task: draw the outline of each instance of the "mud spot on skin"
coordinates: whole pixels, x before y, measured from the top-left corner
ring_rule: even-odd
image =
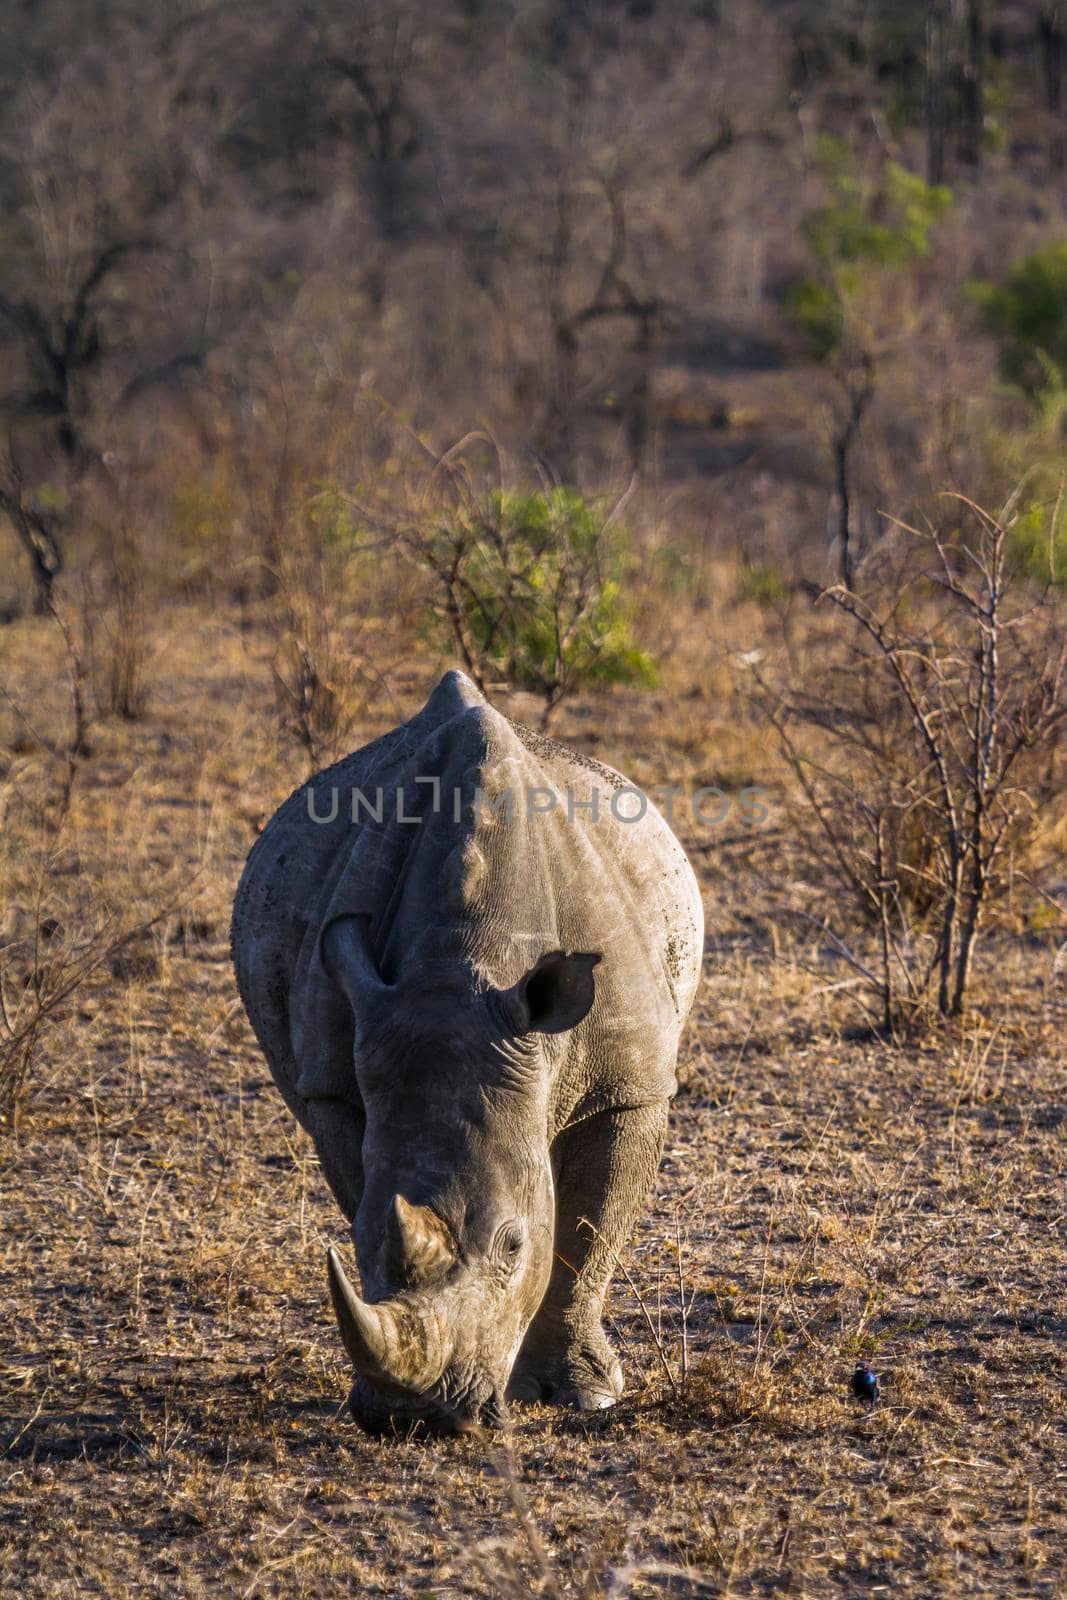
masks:
[[[667,939],[664,949],[664,961],[668,972],[674,981],[678,980],[682,971],[683,953],[680,942],[676,935],[672,934]]]
[[[628,787],[625,780],[618,774],[591,757],[569,746],[564,746],[546,736],[510,718],[504,718],[525,747],[549,763],[563,756],[569,764],[579,766],[604,780],[615,793]]]

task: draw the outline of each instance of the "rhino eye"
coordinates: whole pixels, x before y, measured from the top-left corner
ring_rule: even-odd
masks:
[[[498,1251],[506,1264],[513,1265],[516,1261],[521,1251],[523,1243],[523,1231],[517,1224],[511,1224],[503,1228],[498,1236]]]

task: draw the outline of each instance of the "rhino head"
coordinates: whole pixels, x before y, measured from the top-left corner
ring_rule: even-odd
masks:
[[[555,1206],[545,1054],[550,1038],[574,1028],[592,1008],[597,954],[547,953],[510,989],[476,985],[469,966],[452,960],[422,966],[416,978],[386,983],[368,946],[366,918],[347,916],[332,920],[321,937],[322,961],[349,1001],[355,1021],[355,1071],[364,1110],[361,1193],[352,1230],[362,1282],[362,1295],[351,1285],[337,1251],[328,1252],[329,1287],[342,1339],[357,1375],[348,1401],[355,1420],[369,1432],[415,1429],[444,1432],[501,1421],[510,1371],[547,1287],[554,1259]]]

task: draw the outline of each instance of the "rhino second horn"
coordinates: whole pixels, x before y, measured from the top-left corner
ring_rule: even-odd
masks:
[[[445,1226],[429,1207],[411,1205],[400,1192],[394,1195],[389,1215],[386,1237],[387,1264],[395,1276],[410,1283],[428,1282],[442,1275],[455,1262],[456,1252]]]
[[[441,1319],[430,1305],[388,1302],[371,1305],[360,1299],[348,1279],[338,1253],[330,1247],[327,1258],[330,1293],[343,1343],[357,1373],[372,1383],[384,1383],[423,1393],[439,1379],[450,1355]]]

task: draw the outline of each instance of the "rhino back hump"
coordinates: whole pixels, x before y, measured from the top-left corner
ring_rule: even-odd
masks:
[[[557,948],[601,951],[595,1008],[578,1030],[549,1043],[557,1121],[609,1104],[644,1103],[671,1093],[678,1035],[695,989],[702,946],[701,900],[689,863],[663,818],[648,804],[639,820],[619,820],[637,805],[623,777],[612,769],[501,716],[461,674],[448,674],[415,718],[302,785],[272,818],[250,855],[235,903],[233,946],[239,985],[254,1027],[284,1089],[301,1078],[305,1094],[341,1094],[351,1077],[352,1018],[316,959],[319,933],[334,914],[365,912],[383,975],[395,983],[437,957],[469,963],[473,983],[509,987],[546,951]],[[380,822],[362,805],[354,823],[351,796],[356,789],[373,804],[382,790]],[[537,810],[550,792],[557,798],[552,811]],[[510,814],[499,802],[511,790]]]

